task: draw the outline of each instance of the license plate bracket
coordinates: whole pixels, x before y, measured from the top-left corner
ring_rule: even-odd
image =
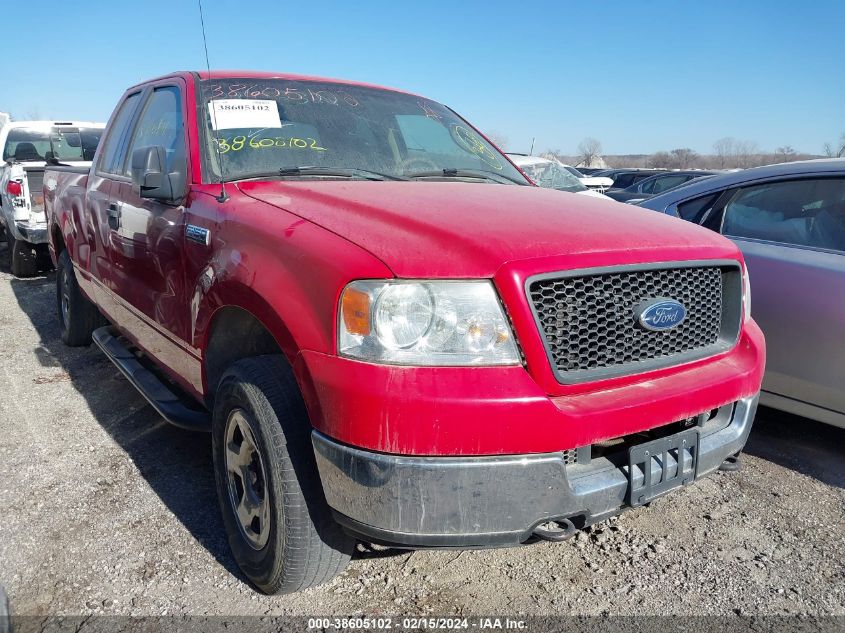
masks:
[[[628,501],[631,506],[640,506],[671,490],[695,481],[698,461],[699,438],[698,429],[690,429],[679,433],[634,446],[629,449],[628,472]]]

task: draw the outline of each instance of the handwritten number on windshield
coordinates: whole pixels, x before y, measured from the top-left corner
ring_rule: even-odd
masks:
[[[232,84],[210,84],[204,88],[209,99],[234,98],[259,98],[284,99],[289,102],[303,104],[309,103],[339,106],[344,104],[351,107],[356,107],[360,104],[357,99],[349,93],[339,90],[313,90],[309,88],[299,88],[292,86],[277,86],[263,84],[230,83]]]
[[[219,137],[217,141],[221,154],[240,151],[247,147],[254,149],[280,148],[301,149],[308,149],[314,151],[327,151],[327,149],[319,145],[316,139],[309,137],[302,138],[296,137],[275,137],[253,138],[248,139],[243,134],[230,139]]]

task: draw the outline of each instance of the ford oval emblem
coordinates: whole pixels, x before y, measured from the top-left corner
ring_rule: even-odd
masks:
[[[685,320],[687,313],[685,306],[674,299],[657,298],[641,303],[635,311],[635,317],[640,326],[648,330],[657,331],[669,330],[678,326]]]

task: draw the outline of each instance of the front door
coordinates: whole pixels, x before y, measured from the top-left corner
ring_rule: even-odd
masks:
[[[179,357],[186,347],[190,335],[189,304],[182,260],[184,233],[183,206],[152,199],[142,198],[131,182],[131,167],[133,151],[144,147],[157,146],[164,148],[167,159],[166,169],[168,173],[177,165],[185,163],[185,118],[181,91],[177,85],[158,85],[150,91],[130,138],[122,167],[124,179],[112,185],[111,204],[118,221],[112,236],[111,259],[113,286],[121,307],[120,326],[147,351],[164,364],[174,368],[180,364]]]

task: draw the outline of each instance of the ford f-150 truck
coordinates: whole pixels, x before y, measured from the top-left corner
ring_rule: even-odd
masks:
[[[575,531],[714,472],[742,449],[751,428],[764,366],[764,337],[749,315],[749,288],[741,254],[732,243],[715,233],[668,216],[534,186],[508,159],[454,111],[425,97],[357,83],[264,73],[180,72],[131,87],[113,113],[90,170],[48,167],[44,186],[51,252],[57,264],[57,306],[63,339],[72,346],[95,342],[168,422],[210,432],[222,516],[235,559],[252,582],[264,592],[289,592],[325,581],[342,569],[357,539],[405,548],[498,546],[568,538]]]
[[[37,121],[6,122],[0,130],[0,147],[3,151],[0,166],[0,225],[5,231],[9,248],[12,273],[19,277],[31,276],[37,272],[39,259],[49,265],[47,254],[47,235],[42,193],[42,180],[45,167],[48,162],[72,163],[78,166],[89,167],[104,127],[103,123]]]

